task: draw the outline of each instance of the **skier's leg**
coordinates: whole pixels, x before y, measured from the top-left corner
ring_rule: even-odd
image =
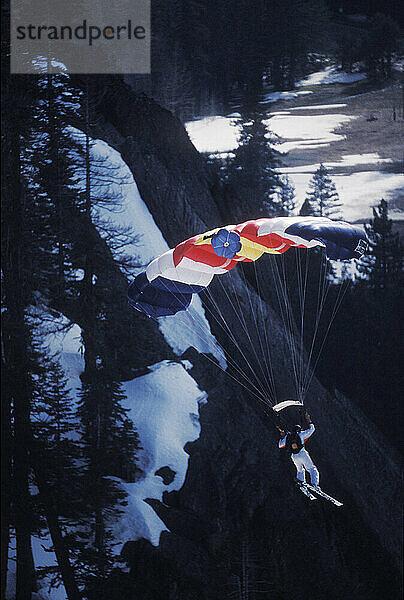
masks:
[[[303,462],[304,464],[304,468],[309,472],[310,476],[310,480],[312,485],[317,486],[319,485],[319,472],[307,451],[305,450]]]
[[[304,466],[302,461],[298,455],[294,455],[292,454],[291,458],[296,468],[297,472],[296,476],[298,481],[305,483],[305,471]]]

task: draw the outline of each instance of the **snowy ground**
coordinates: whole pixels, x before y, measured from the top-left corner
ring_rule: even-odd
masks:
[[[127,399],[125,404],[137,430],[142,448],[139,467],[143,470],[143,476],[135,483],[120,482],[128,495],[128,504],[122,517],[118,522],[111,525],[116,540],[121,543],[143,537],[158,545],[161,532],[167,529],[144,499],[151,498],[162,500],[163,491],[177,490],[182,487],[187,472],[188,456],[184,449],[185,444],[198,438],[200,433],[198,403],[205,401],[206,395],[187,372],[188,365],[164,361],[151,367],[153,372],[123,384]],[[115,170],[115,182],[104,184],[101,193],[110,193],[118,185],[121,198],[120,209],[109,214],[104,208],[100,215],[102,219],[110,218],[115,224],[132,227],[137,240],[126,248],[126,252],[137,258],[142,270],[152,259],[166,251],[169,247],[153,218],[140,196],[135,180],[120,154],[101,140],[96,140],[92,150],[100,164],[105,159]],[[225,369],[226,363],[223,352],[212,335],[199,297],[194,294],[190,309],[174,316],[159,319],[160,330],[177,355],[181,355],[190,345],[199,351],[212,353]],[[175,474],[174,480],[166,485],[161,477],[155,474],[158,469],[167,465]]]
[[[304,161],[304,151],[325,148],[345,138],[338,130],[344,124],[355,118],[340,111],[348,106],[344,102],[303,106],[296,106],[268,113],[267,128],[280,138],[277,148],[283,155],[281,172],[288,175],[295,188],[296,198],[296,209],[299,210],[304,201],[309,181],[319,165],[309,163],[296,167],[288,167],[288,154],[298,149]],[[353,222],[366,220],[372,217],[372,207],[378,204],[382,198],[390,201],[390,216],[397,220],[404,220],[404,214],[398,198],[400,190],[404,189],[404,175],[377,169],[379,164],[391,162],[389,158],[382,158],[376,153],[341,155],[341,160],[325,164],[330,170],[342,203],[342,210],[345,220]],[[187,123],[186,127],[191,140],[199,151],[218,155],[224,157],[237,148],[240,128],[236,113],[226,117],[220,116],[201,119]],[[298,85],[322,85],[332,83],[349,83],[365,78],[364,74],[356,73],[351,74],[338,71],[335,67],[328,67],[323,70],[313,74],[301,81]],[[279,95],[278,100],[286,99],[286,96]],[[370,170],[364,170],[363,165],[368,165]],[[361,167],[355,172],[355,166]]]
[[[189,375],[188,370],[192,365],[187,360],[180,363],[164,361],[149,367],[152,372],[122,384],[126,397],[123,403],[137,430],[142,448],[139,453],[139,464],[142,474],[138,481],[131,483],[118,480],[128,495],[120,520],[109,523],[109,528],[113,532],[116,543],[115,551],[119,554],[125,542],[143,537],[158,545],[161,532],[168,529],[145,500],[149,498],[162,500],[164,491],[180,490],[186,477],[189,458],[183,447],[188,443],[196,440],[200,435],[199,414],[199,405],[206,402],[207,394],[199,389],[194,379]],[[81,387],[80,375],[85,370],[80,328],[61,315],[57,318],[33,308],[31,313],[45,321],[42,328],[44,337],[43,345],[57,358],[65,373],[72,404],[76,405]],[[55,555],[50,549],[52,545],[49,533],[45,530],[42,537],[33,536],[32,543],[35,568],[57,565]],[[50,591],[49,577],[38,580],[38,592],[33,595],[33,600],[66,600],[64,585]],[[10,543],[7,584],[7,600],[15,599],[15,538]],[[162,467],[170,467],[174,477],[170,483],[164,484],[162,477],[155,473]]]
[[[285,153],[295,148],[303,146],[308,147],[316,147],[327,144],[343,139],[342,135],[334,133],[334,129],[354,118],[349,116],[338,113],[322,115],[298,115],[292,114],[288,111],[279,111],[275,113],[271,113],[270,117],[266,122],[268,130],[281,138],[285,141],[277,145],[278,151]],[[214,153],[221,153],[230,152],[238,147],[238,142],[240,127],[236,117],[224,117],[218,116],[201,119],[187,123],[186,127],[191,140],[199,152]]]
[[[360,165],[364,165],[386,163],[392,162],[391,159],[383,158],[379,157],[379,155],[375,153],[364,153],[366,154],[348,155],[343,156],[341,160],[337,162],[323,162],[322,164],[328,169],[344,167],[352,167]],[[298,166],[292,168],[286,167],[279,168],[280,173],[312,173],[320,167],[320,163],[315,164]]]
[[[324,70],[313,73],[309,75],[305,78],[297,82],[296,86],[299,87],[317,85],[326,85],[338,83],[351,83],[365,79],[366,79],[366,74],[362,73],[348,73],[340,70],[334,66],[327,66]]]
[[[218,153],[222,153],[231,151],[237,148],[240,128],[237,123],[237,116],[232,115],[227,117],[220,116],[206,117],[186,123],[186,128],[191,140],[199,152]]]
[[[312,148],[320,147],[344,139],[343,135],[335,133],[333,131],[343,124],[350,121],[353,117],[339,113],[304,115],[297,115],[286,112],[285,114],[279,113],[271,118],[267,122],[268,126],[277,136],[288,141],[283,142],[276,147],[281,153],[287,153],[294,149],[303,147]]]
[[[388,200],[394,192],[404,188],[404,175],[385,171],[371,170],[345,173],[341,172],[345,168],[366,165],[389,163],[390,159],[382,158],[374,153],[367,153],[360,155],[344,155],[341,161],[325,163],[326,168],[330,170],[332,179],[336,186],[337,191],[342,202],[342,211],[344,219],[351,222],[362,221],[372,216],[371,208],[379,203],[381,198]],[[283,174],[287,174],[294,187],[297,200],[296,206],[297,210],[301,207],[310,180],[320,165],[320,163],[289,168],[285,167],[279,169]],[[404,219],[404,213],[393,203],[390,208],[390,217],[399,220]],[[333,170],[339,171],[333,174]]]
[[[291,111],[300,110],[298,111],[305,110],[327,110],[337,108],[341,109],[347,107],[347,103],[333,103],[331,104],[323,104],[307,105],[295,107],[288,108],[288,111]],[[282,114],[286,112],[288,112],[286,111],[282,111],[276,114]]]
[[[404,187],[404,176],[399,174],[380,171],[361,171],[350,174],[335,174],[331,175],[342,203],[342,212],[344,220],[351,222],[367,220],[372,217],[372,206],[376,206],[382,197],[387,200],[394,191]],[[295,191],[298,201],[296,207],[298,211],[303,202],[309,181],[315,169],[311,173],[293,172],[285,171],[295,187]],[[394,207],[389,212],[390,217],[400,221],[404,219],[404,212]]]
[[[270,92],[265,95],[263,101],[259,102],[259,104],[266,104],[276,102],[280,100],[288,100],[299,96],[306,95],[314,93],[309,90],[302,90],[300,91],[290,91]]]
[[[81,339],[81,330],[77,324],[72,324],[61,314],[59,318],[47,314],[46,310],[41,310],[33,307],[30,311],[32,320],[37,317],[41,319],[41,327],[44,338],[43,344],[51,353],[57,357],[65,373],[71,401],[73,406],[77,404],[77,394],[81,387],[80,376],[84,369],[84,362]],[[35,568],[37,569],[49,566],[55,566],[57,562],[54,552],[50,551],[52,544],[49,532],[44,530],[42,537],[32,536],[32,549]],[[33,600],[66,600],[66,595],[63,584],[50,590],[50,577],[38,579],[38,590],[33,596]],[[16,575],[15,552],[15,538],[12,536],[9,551],[9,555],[7,579],[7,591],[6,596],[7,600],[15,600],[15,581]]]

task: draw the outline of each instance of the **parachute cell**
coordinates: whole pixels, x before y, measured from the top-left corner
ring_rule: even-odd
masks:
[[[324,247],[328,258],[345,260],[359,257],[366,249],[366,235],[362,229],[350,224],[321,217],[300,217],[289,217],[263,218],[220,228],[190,238],[152,261],[143,273],[138,275],[129,287],[128,294],[129,303],[136,309],[154,318],[173,314],[188,307],[192,298],[192,294],[201,292],[211,281],[214,275],[224,274],[240,262],[250,262],[256,260],[266,253],[273,254],[282,254],[292,247],[309,249],[317,246]]]

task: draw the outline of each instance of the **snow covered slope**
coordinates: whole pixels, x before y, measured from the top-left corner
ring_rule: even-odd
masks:
[[[155,258],[169,249],[168,245],[141,197],[138,188],[131,172],[119,153],[102,140],[93,140],[92,153],[94,164],[93,179],[99,197],[114,197],[119,198],[119,206],[111,209],[105,204],[97,208],[97,215],[101,222],[110,222],[121,227],[131,227],[133,231],[134,241],[125,248],[125,252],[137,260],[139,268],[134,270],[134,274],[141,271]],[[199,352],[210,353],[216,357],[223,368],[227,368],[224,354],[210,331],[210,327],[200,300],[195,294],[189,308],[185,313],[159,319],[159,327],[167,342],[173,349],[176,354],[181,355],[188,347],[195,347]],[[76,129],[72,129],[72,135],[78,140],[83,140],[83,133]],[[85,174],[83,170],[77,174],[83,185],[85,181]],[[100,234],[105,235],[101,229]]]

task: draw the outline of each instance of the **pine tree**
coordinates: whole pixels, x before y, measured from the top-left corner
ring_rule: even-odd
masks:
[[[78,432],[70,392],[67,388],[66,378],[57,356],[52,356],[44,346],[42,327],[43,316],[37,313],[34,317],[28,317],[32,327],[31,359],[33,386],[31,425],[32,436],[30,449],[32,470],[39,494],[35,496],[35,507],[38,513],[45,516],[52,542],[52,548],[55,553],[58,565],[53,567],[45,567],[38,570],[38,577],[53,575],[50,581],[51,587],[57,587],[63,581],[68,597],[74,600],[81,600],[82,596],[78,588],[76,575],[70,558],[71,541],[62,529],[74,526],[79,515],[77,498],[79,494],[78,485],[80,469],[80,449],[76,440]]]
[[[305,200],[300,210],[299,214],[303,216],[322,216],[334,219],[342,219],[342,214],[340,210],[342,205],[335,187],[335,185],[331,179],[325,166],[322,163],[313,176],[309,184],[309,189]]]
[[[280,187],[277,193],[277,201],[278,207],[276,216],[289,216],[293,214],[295,210],[296,206],[295,201],[295,189],[287,175],[280,177]]]
[[[119,210],[120,198],[119,189],[123,182],[119,179],[119,170],[110,166],[108,159],[97,153],[91,135],[91,105],[87,82],[82,100],[82,117],[84,133],[79,136],[79,157],[83,161],[79,171],[81,178],[81,190],[78,221],[80,229],[73,246],[77,263],[81,267],[83,275],[77,286],[79,298],[79,321],[82,331],[85,367],[82,377],[83,383],[78,413],[80,423],[83,467],[81,471],[81,522],[86,525],[81,533],[82,544],[78,546],[78,564],[83,560],[91,565],[91,576],[78,567],[86,587],[100,584],[110,573],[114,565],[113,542],[108,530],[108,521],[118,516],[120,503],[127,495],[111,477],[136,472],[136,450],[139,442],[136,433],[122,406],[123,394],[119,383],[114,377],[116,370],[115,362],[105,338],[106,330],[111,323],[107,318],[110,311],[106,298],[111,298],[111,287],[114,283],[114,272],[127,263],[123,252],[127,232],[114,226],[101,212]],[[105,260],[106,250],[110,260]]]
[[[70,230],[72,223],[74,208],[77,202],[78,194],[75,183],[75,163],[73,159],[76,149],[76,144],[68,128],[71,123],[77,119],[77,104],[80,98],[80,92],[71,86],[67,75],[48,75],[37,78],[37,101],[28,139],[23,152],[23,169],[28,183],[27,188],[30,204],[29,223],[32,234],[31,242],[33,250],[30,255],[30,270],[35,276],[34,287],[50,300],[53,305],[62,308],[61,304],[66,295],[72,296],[75,279],[75,269],[72,263],[72,238]]]
[[[32,347],[34,384],[32,415],[32,430],[34,438],[41,448],[43,464],[43,468],[46,473],[47,486],[52,493],[55,509],[58,515],[62,515],[66,520],[74,515],[74,488],[79,472],[77,462],[80,456],[80,450],[76,441],[78,434],[78,426],[70,392],[68,388],[65,374],[60,364],[57,356],[52,356],[44,349],[42,339],[37,335]],[[36,318],[37,324],[40,328],[40,319]],[[70,502],[65,503],[68,497]]]
[[[79,554],[80,561],[85,560],[91,567],[91,575],[86,575],[85,570],[81,575],[87,588],[99,584],[109,576],[115,564],[112,539],[107,525],[120,516],[120,504],[124,501],[126,494],[119,484],[112,476],[132,480],[136,473],[136,453],[139,447],[139,441],[134,427],[121,403],[124,396],[119,383],[112,380],[98,363],[97,380],[83,384],[79,406],[79,414],[82,431],[81,441],[82,447],[81,492],[82,511],[81,518],[84,528],[81,529],[81,537],[87,541]]]
[[[120,269],[130,268],[124,249],[128,239],[127,228],[113,228],[108,219],[100,216],[100,206],[117,210],[119,195],[115,191],[122,183],[106,165],[108,161],[93,155],[88,114],[84,117],[85,135],[74,134],[69,126],[73,122],[79,124],[80,117],[76,109],[82,94],[71,89],[68,79],[49,77],[35,79],[32,117],[15,136],[11,129],[13,168],[7,171],[15,174],[4,206],[9,219],[4,238],[7,259],[4,270],[7,311],[3,315],[7,330],[14,330],[14,340],[19,340],[19,347],[5,339],[7,380],[16,382],[10,389],[10,406],[16,407],[13,434],[24,443],[17,445],[15,455],[15,488],[26,512],[13,505],[17,533],[18,593],[27,599],[33,584],[33,564],[30,549],[31,522],[28,478],[32,467],[40,493],[34,505],[36,513],[46,516],[64,583],[72,598],[79,597],[70,565],[66,542],[72,546],[79,575],[85,573],[86,550],[96,533],[96,542],[91,552],[97,556],[97,568],[105,574],[112,563],[112,542],[104,521],[118,511],[116,506],[127,495],[106,476],[111,475],[133,477],[136,470],[137,437],[132,425],[119,408],[122,395],[112,376],[116,370],[106,335],[107,326],[105,322],[106,302],[101,303],[107,289],[109,301],[112,297],[111,288],[119,278]],[[86,348],[86,367],[85,380],[94,410],[79,446],[71,439],[76,427],[63,374],[56,360],[34,347],[26,323],[26,307],[38,299],[74,316],[81,325]],[[103,405],[110,410],[107,432],[98,428],[100,439],[115,460],[107,462],[103,470],[85,433],[95,425]],[[96,528],[80,539],[80,524],[94,522]],[[63,536],[59,522],[60,517],[72,527],[69,537]],[[101,359],[105,364],[103,383],[99,385],[97,364]],[[81,461],[92,467],[78,472],[77,464]],[[83,485],[87,472],[96,486]],[[12,377],[13,364],[18,365],[20,376]],[[95,488],[100,491],[96,507],[93,494]],[[16,191],[21,194],[22,202],[16,202]],[[117,467],[123,464],[122,473]]]
[[[9,508],[6,521],[2,517],[2,559],[8,555],[9,531],[11,517],[16,531],[16,596],[22,600],[30,600],[35,584],[35,576],[31,545],[32,521],[31,503],[29,485],[30,470],[29,457],[29,437],[32,384],[29,368],[29,329],[25,320],[25,310],[32,297],[27,275],[26,264],[30,251],[27,233],[26,183],[22,174],[21,155],[35,101],[35,91],[30,86],[26,76],[9,76],[9,64],[7,54],[7,43],[2,48],[2,73],[4,109],[2,113],[2,128],[4,137],[2,169],[2,291],[3,295],[2,320],[2,358],[7,387],[7,393],[3,401],[7,402],[5,432],[13,441],[11,450],[12,456],[7,456],[7,473],[12,479],[4,483],[12,491],[6,501]]]
[[[275,142],[269,133],[262,114],[256,112],[245,116],[242,121],[239,144],[230,163],[228,181],[236,191],[241,200],[242,206],[235,207],[233,219],[237,216],[240,220],[268,216],[275,216],[277,208],[276,191],[280,185],[280,178],[275,169],[278,164],[277,153],[270,144]]]
[[[389,288],[396,287],[402,279],[403,253],[403,246],[399,234],[392,232],[393,222],[388,215],[388,204],[383,198],[378,206],[373,209],[373,218],[369,224],[365,225],[365,229],[369,239],[369,245],[366,253],[359,264],[359,270],[368,281],[370,286],[375,289],[385,290]]]

